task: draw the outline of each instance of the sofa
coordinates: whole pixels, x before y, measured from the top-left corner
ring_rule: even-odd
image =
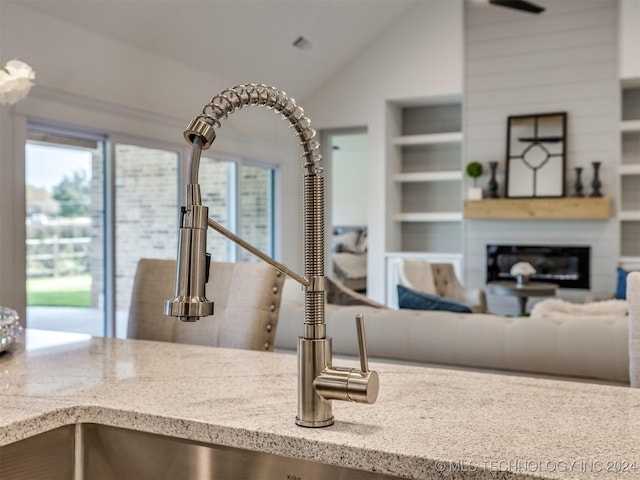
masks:
[[[535,318],[529,317],[506,317],[490,314],[464,314],[441,311],[395,310],[367,301],[361,295],[362,305],[338,305],[330,303],[326,306],[327,335],[333,338],[333,352],[337,355],[357,356],[355,314],[364,314],[368,353],[371,358],[408,362],[486,369],[595,380],[629,385],[629,317],[625,315],[602,317]],[[274,344],[277,351],[296,351],[296,338],[303,333],[304,299],[300,285],[287,279],[284,284],[277,329]]]

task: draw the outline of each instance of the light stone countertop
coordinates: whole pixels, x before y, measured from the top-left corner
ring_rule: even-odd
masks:
[[[380,394],[374,406],[333,401],[335,426],[313,430],[296,426],[296,355],[224,349],[142,341],[78,337],[79,341],[48,348],[18,350],[0,355],[0,446],[64,425],[82,422],[98,423],[295,457],[416,479],[467,478],[522,478],[627,479],[640,478],[640,389],[509,375],[369,362],[380,374]],[[358,363],[339,360],[337,365]]]

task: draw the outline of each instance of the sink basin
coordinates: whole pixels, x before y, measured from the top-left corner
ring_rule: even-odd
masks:
[[[263,480],[319,480],[329,478],[333,480],[380,480],[398,478],[387,475],[237,448],[210,444],[96,424],[85,423],[62,427],[4,446],[0,448],[0,478],[4,480],[85,480],[119,479],[128,480],[177,480],[240,479]]]

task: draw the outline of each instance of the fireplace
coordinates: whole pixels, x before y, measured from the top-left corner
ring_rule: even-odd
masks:
[[[532,280],[558,284],[560,288],[577,289],[590,289],[590,247],[586,246],[507,245],[487,245],[487,282],[498,280],[512,279],[510,272],[511,266],[518,262],[529,262],[536,270],[536,275],[530,276]]]

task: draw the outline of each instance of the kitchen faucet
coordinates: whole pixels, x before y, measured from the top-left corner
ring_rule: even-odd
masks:
[[[164,313],[186,322],[197,321],[200,317],[213,315],[214,305],[205,296],[205,286],[209,272],[209,257],[206,251],[206,231],[211,227],[302,285],[305,297],[304,310],[304,333],[297,341],[298,399],[296,425],[308,427],[324,427],[334,424],[331,400],[342,400],[373,404],[378,396],[379,384],[377,372],[369,370],[367,356],[363,315],[356,315],[356,324],[361,369],[332,367],[331,338],[326,336],[325,310],[326,296],[326,278],[324,272],[324,187],[323,169],[318,164],[321,160],[316,134],[302,108],[283,92],[262,84],[242,84],[224,90],[213,98],[185,130],[184,137],[192,146],[189,164],[190,178],[186,188],[185,206],[181,208],[175,296],[165,302]],[[208,207],[202,205],[198,175],[201,151],[208,149],[216,138],[215,130],[228,115],[244,107],[256,105],[268,108],[278,113],[291,124],[303,150],[304,185],[303,192],[304,236],[304,276],[300,276],[208,217]]]

